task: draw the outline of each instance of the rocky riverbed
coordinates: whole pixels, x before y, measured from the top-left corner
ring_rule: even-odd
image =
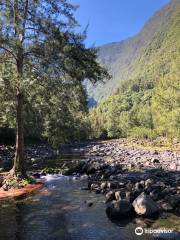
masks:
[[[101,193],[105,195],[106,202],[107,206],[106,211],[108,216],[113,219],[119,219],[136,216],[147,218],[168,217],[168,213],[173,213],[179,216],[180,214],[180,151],[164,150],[153,150],[145,149],[129,146],[125,140],[111,141],[88,144],[86,147],[78,147],[74,149],[74,152],[81,152],[87,158],[83,160],[73,168],[65,165],[65,174],[87,177],[88,179],[88,184],[87,189],[98,194]]]
[[[35,164],[41,165],[42,163],[48,159],[54,158],[59,155],[59,150],[52,148],[50,145],[46,144],[41,144],[37,145],[30,145],[25,147],[25,156],[26,164],[32,166],[32,165],[36,166]],[[0,172],[7,171],[12,167],[12,163],[14,156],[15,150],[15,146],[10,146],[0,145]]]
[[[177,146],[175,151],[162,148],[145,148],[135,146],[123,139],[121,140],[115,140],[104,142],[92,142],[63,147],[57,150],[53,149],[48,145],[32,146],[25,148],[27,163],[31,166],[34,176],[38,177],[43,174],[52,173],[61,173],[65,175],[74,175],[74,180],[77,178],[86,178],[88,182],[87,186],[81,190],[89,190],[99,194],[104,194],[106,205],[106,212],[109,218],[114,219],[122,219],[131,217],[136,219],[136,217],[148,218],[156,218],[160,216],[162,218],[168,218],[168,214],[172,214],[180,215],[180,152]],[[1,146],[0,151],[1,160],[0,164],[5,163],[9,163],[13,156],[14,148]],[[76,162],[73,157],[73,162],[69,159],[63,161],[58,157],[63,153],[70,153],[78,156]],[[58,167],[53,168],[54,158],[57,158]],[[52,168],[41,169],[48,164]],[[180,229],[179,225],[178,230]]]

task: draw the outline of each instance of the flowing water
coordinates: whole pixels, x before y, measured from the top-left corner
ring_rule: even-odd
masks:
[[[117,240],[151,240],[152,238],[150,234],[143,234],[142,236],[138,236],[133,232],[137,226],[130,220],[117,223],[118,222],[111,222],[107,217],[105,212],[104,195],[92,193],[88,191],[82,190],[80,189],[87,186],[87,180],[75,180],[71,177],[66,177],[58,175],[48,175],[42,179],[45,184],[44,188],[33,194],[23,199],[0,201],[0,240],[110,240],[108,239]],[[86,203],[90,201],[94,203],[91,207]]]

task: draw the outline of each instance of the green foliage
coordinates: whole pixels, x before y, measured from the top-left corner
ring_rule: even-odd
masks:
[[[105,138],[107,137],[107,133],[105,128],[104,123],[105,120],[103,115],[99,114],[98,115],[97,109],[93,108],[89,110],[89,113],[87,118],[87,122],[90,127],[89,130],[89,138],[92,139],[98,139]]]
[[[4,186],[5,184],[8,189],[14,188],[14,189],[18,188],[22,188],[28,185],[29,184],[35,183],[35,180],[29,177],[25,178],[15,177],[8,176],[8,177],[4,179],[3,184]]]
[[[54,168],[49,167],[45,167],[41,172],[41,174],[46,174],[44,175],[48,174],[52,174],[59,173],[59,170]]]
[[[172,74],[168,74],[163,78],[161,78],[156,87],[154,93],[152,103],[153,115],[153,119],[156,127],[159,133],[164,135],[171,136],[179,137],[180,139],[180,88],[179,69],[177,68],[172,68]]]
[[[9,3],[3,0],[0,6],[0,61],[0,127],[16,128],[16,94],[23,96],[24,115],[21,110],[19,114],[21,121],[21,127],[23,130],[23,123],[22,119],[24,118],[24,127],[25,135],[29,137],[41,138],[44,137],[54,145],[66,142],[78,141],[85,138],[88,126],[86,120],[86,93],[83,86],[84,79],[87,79],[94,83],[110,76],[97,60],[97,50],[93,48],[86,48],[84,42],[86,36],[86,32],[80,33],[76,33],[75,28],[78,24],[74,17],[74,12],[77,7],[65,0],[20,1],[18,0],[13,3]]]
[[[112,43],[99,47],[99,59],[110,71],[112,78],[110,81],[106,81],[105,84],[100,83],[95,86],[87,82],[87,87],[89,96],[92,97],[99,103],[107,98],[107,97],[116,93],[118,88],[122,86],[126,88],[127,85],[131,84],[132,91],[136,91],[153,89],[156,82],[162,76],[171,71],[171,65],[179,59],[180,49],[180,1],[176,0],[173,0],[166,6],[156,14],[147,22],[142,30],[138,35],[123,41],[115,43]]]
[[[133,138],[140,139],[148,139],[152,140],[156,138],[158,136],[155,130],[149,129],[150,128],[140,127],[135,127],[131,129],[129,133],[129,136]]]
[[[99,99],[111,94],[111,96],[100,102],[94,112],[94,116],[90,117],[91,126],[97,134],[96,137],[100,136],[103,131],[107,131],[107,136],[113,138],[125,137],[148,138],[153,139],[158,136],[164,136],[172,138],[180,138],[180,68],[180,5],[179,1],[170,1],[172,2],[159,13],[153,17],[145,26],[142,32],[137,36],[122,43],[117,43],[102,47],[100,50],[100,56],[105,58],[105,63],[108,62],[114,72],[113,79],[104,85],[97,86],[94,93],[95,99]],[[98,123],[98,132],[94,127],[94,122]],[[110,55],[108,59],[106,53]],[[105,53],[102,49],[106,49]],[[111,52],[113,55],[111,59]],[[115,93],[112,91],[116,89]]]

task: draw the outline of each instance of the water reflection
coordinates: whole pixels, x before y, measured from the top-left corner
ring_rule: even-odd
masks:
[[[41,190],[33,196],[21,200],[5,202],[0,202],[0,240],[107,240],[111,239],[116,240],[140,240],[138,239],[147,240],[152,239],[148,236],[137,237],[134,233],[135,224],[124,222],[124,224],[117,224],[109,221],[105,213],[104,197],[101,195],[96,195],[87,191],[80,190],[84,183],[81,181],[71,181],[67,178],[61,177],[54,177],[50,176],[46,178],[46,187]],[[86,203],[89,200],[93,201],[93,205],[89,208]]]
[[[149,235],[136,236],[134,232],[136,226],[131,219],[126,220],[119,222],[111,222],[107,217],[105,211],[104,196],[80,190],[83,187],[87,186],[86,180],[82,181],[74,181],[70,178],[68,178],[58,175],[50,175],[41,180],[45,182],[45,187],[35,194],[23,199],[4,201],[0,201],[0,240],[110,240],[150,240],[153,238]],[[74,161],[74,159],[78,161],[79,156],[67,155],[63,161]],[[62,164],[57,158],[53,163],[58,168],[60,168]],[[94,202],[91,207],[86,206],[88,201]],[[52,158],[49,161],[49,166],[52,166]],[[47,161],[45,164],[42,168],[47,165]]]

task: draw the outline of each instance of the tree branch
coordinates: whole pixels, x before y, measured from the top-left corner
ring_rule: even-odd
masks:
[[[16,56],[12,51],[1,45],[0,44],[0,48],[1,48],[6,51],[6,52],[11,54],[15,60],[17,60]]]
[[[26,23],[28,11],[29,2],[30,1],[26,0],[25,6],[24,17],[23,21],[24,19],[23,23],[22,36],[22,43],[24,41],[25,37]]]

